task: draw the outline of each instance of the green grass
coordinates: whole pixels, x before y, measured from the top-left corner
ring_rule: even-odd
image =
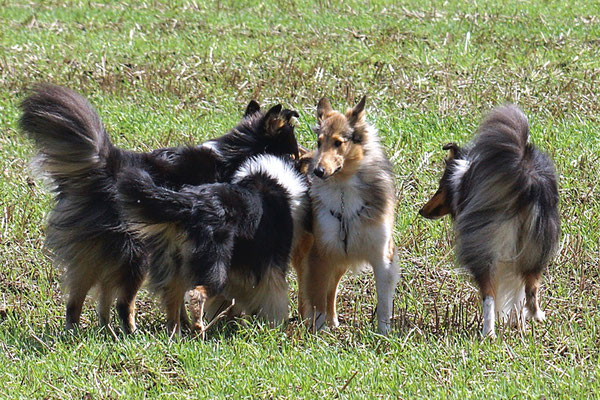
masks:
[[[353,2],[280,0],[256,1],[97,2],[60,0],[44,2],[0,0],[0,205],[0,398],[215,398],[329,398],[333,397],[432,398],[595,398],[600,396],[600,273],[600,2],[550,1],[478,1],[476,5],[458,1]],[[117,145],[139,150],[200,141],[223,133],[237,122],[248,100],[255,97],[265,104],[281,102],[300,111],[299,138],[307,147],[315,147],[311,131],[317,99],[326,94],[337,108],[347,107],[367,93],[368,118],[377,126],[396,169],[398,193],[396,241],[401,257],[401,279],[395,299],[394,332],[386,339],[373,333],[374,286],[370,274],[345,277],[340,300],[341,328],[312,336],[294,321],[283,329],[268,329],[256,321],[237,321],[213,330],[205,342],[191,336],[174,341],[163,332],[164,316],[153,296],[143,290],[138,301],[138,332],[130,337],[118,337],[98,328],[91,301],[86,303],[81,332],[64,332],[60,275],[43,251],[44,217],[53,204],[47,190],[26,169],[34,148],[16,131],[17,104],[29,87],[37,81],[52,81],[77,89],[94,103]],[[532,141],[551,155],[559,172],[563,231],[560,250],[545,278],[540,299],[549,319],[525,332],[501,327],[498,340],[481,340],[478,335],[481,323],[477,292],[466,276],[453,266],[451,221],[428,221],[417,217],[417,210],[435,190],[445,155],[440,146],[448,141],[467,142],[485,110],[507,101],[518,103],[530,116]]]

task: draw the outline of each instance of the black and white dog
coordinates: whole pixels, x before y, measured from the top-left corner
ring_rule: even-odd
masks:
[[[442,149],[450,151],[438,190],[430,201],[419,211],[422,216],[433,219],[450,214],[454,221],[456,240],[456,254],[458,262],[469,270],[479,287],[483,303],[483,336],[495,336],[495,322],[496,312],[502,319],[509,320],[514,316],[525,319],[543,320],[545,316],[538,303],[538,291],[542,274],[556,251],[560,232],[560,222],[558,208],[559,200],[556,175],[551,159],[528,142],[529,128],[527,119],[520,109],[512,105],[495,108],[480,126],[477,134],[470,144],[462,148],[453,143],[445,145]]]
[[[298,147],[290,120],[298,114],[277,104],[266,112],[261,112],[259,104],[251,100],[240,123],[226,135],[197,147],[182,147],[161,149],[148,153],[138,153],[120,149],[112,144],[96,111],[81,95],[63,87],[52,85],[39,85],[21,104],[20,128],[35,142],[38,153],[34,161],[40,172],[50,180],[55,194],[55,205],[47,218],[46,245],[52,251],[55,263],[65,268],[64,283],[69,294],[66,310],[66,327],[70,328],[79,323],[82,307],[87,294],[93,286],[99,288],[97,309],[101,325],[109,322],[112,302],[117,298],[117,310],[125,333],[135,330],[134,311],[134,299],[144,280],[153,250],[145,240],[140,240],[123,219],[117,200],[117,176],[127,168],[139,168],[151,175],[156,182],[175,190],[187,185],[221,182],[228,182],[246,160],[260,154],[272,154],[278,156],[298,156]],[[187,321],[185,312],[180,314],[184,325]]]
[[[209,320],[216,316],[224,303],[235,299],[233,314],[256,314],[273,323],[281,323],[288,318],[288,295],[286,275],[292,249],[300,236],[309,210],[307,179],[297,171],[293,162],[287,158],[270,155],[262,155],[248,159],[235,174],[231,183],[218,183],[184,187],[179,190],[172,190],[154,183],[150,174],[139,168],[125,170],[119,178],[119,200],[132,227],[154,248],[149,266],[150,286],[161,293],[166,307],[168,329],[178,331],[185,292],[195,288],[190,304],[195,328],[204,333],[203,315]]]

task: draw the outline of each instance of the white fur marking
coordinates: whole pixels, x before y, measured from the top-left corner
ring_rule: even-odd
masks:
[[[218,155],[221,155],[220,149],[218,147],[218,142],[217,142],[213,140],[209,140],[211,141],[207,141],[201,144],[201,147],[209,149],[213,151]]]
[[[467,172],[471,165],[471,163],[469,160],[461,159],[455,159],[454,162],[454,167],[453,172],[451,176],[451,182],[454,192],[457,192],[460,185],[462,181],[464,174]]]
[[[483,299],[483,326],[482,335],[485,337],[489,336],[491,337],[495,337],[495,305],[494,298],[490,296]]]
[[[304,214],[305,197],[308,189],[298,172],[294,170],[292,166],[280,158],[272,155],[260,155],[249,159],[238,169],[231,182],[237,183],[246,177],[253,174],[263,173],[275,180],[287,191],[291,201],[291,209],[294,222],[299,222]]]

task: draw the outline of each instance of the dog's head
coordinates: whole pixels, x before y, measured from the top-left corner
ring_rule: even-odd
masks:
[[[294,118],[298,118],[299,114],[296,111],[288,109],[283,109],[282,105],[278,104],[272,107],[267,112],[262,112],[259,104],[255,101],[251,100],[246,109],[242,120],[248,122],[252,127],[251,131],[253,136],[257,139],[264,148],[265,153],[276,155],[289,155],[296,160],[300,157],[298,144],[294,132],[295,126]]]
[[[364,156],[364,150],[363,146],[368,134],[368,127],[365,117],[365,96],[355,107],[350,109],[344,114],[333,110],[328,100],[322,97],[317,106],[317,114],[318,124],[315,130],[318,148],[314,157],[314,174],[321,179],[325,180],[335,176],[343,179],[351,176],[357,171]]]
[[[449,151],[449,156],[445,160],[445,169],[439,184],[439,188],[432,198],[420,209],[419,214],[424,217],[430,219],[437,219],[449,214],[454,218],[454,211],[452,205],[452,198],[454,194],[451,187],[451,177],[456,160],[462,158],[462,149],[455,143],[449,143],[442,146],[443,150]]]

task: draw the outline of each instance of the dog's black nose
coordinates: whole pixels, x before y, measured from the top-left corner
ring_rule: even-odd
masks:
[[[324,175],[324,171],[323,167],[319,166],[318,166],[316,167],[315,167],[314,171],[313,171],[316,176],[320,178],[322,178]]]

